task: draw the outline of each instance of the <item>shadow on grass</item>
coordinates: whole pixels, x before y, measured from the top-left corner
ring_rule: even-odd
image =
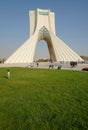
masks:
[[[9,79],[8,76],[3,75],[3,78],[8,79]]]

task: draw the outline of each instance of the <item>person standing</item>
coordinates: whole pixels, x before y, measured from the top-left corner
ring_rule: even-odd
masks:
[[[37,61],[37,66],[38,68],[39,64]]]

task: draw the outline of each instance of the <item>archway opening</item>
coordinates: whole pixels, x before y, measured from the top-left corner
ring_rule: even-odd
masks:
[[[46,41],[42,40],[37,43],[35,52],[34,61],[49,61],[50,60],[50,56],[48,48]]]

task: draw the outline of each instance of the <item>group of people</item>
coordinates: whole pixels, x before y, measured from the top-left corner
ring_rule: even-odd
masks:
[[[71,61],[70,63],[71,67],[73,67],[77,66],[77,62]]]

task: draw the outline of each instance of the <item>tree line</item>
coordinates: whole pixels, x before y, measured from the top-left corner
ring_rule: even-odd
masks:
[[[0,58],[0,63],[4,63],[6,59],[4,58]]]

